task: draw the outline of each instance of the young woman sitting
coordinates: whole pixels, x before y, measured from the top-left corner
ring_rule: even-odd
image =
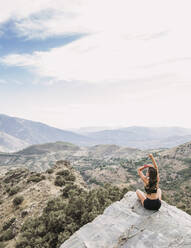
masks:
[[[159,179],[160,181],[158,167],[152,154],[151,154],[148,156],[152,159],[153,165],[151,164],[144,165],[137,169],[138,173],[142,180],[143,181],[146,193],[146,194],[141,191],[142,190],[137,190],[136,193],[141,202],[144,207],[145,208],[151,210],[159,210],[159,209],[161,206],[161,199],[162,193],[160,188],[159,187]],[[147,167],[148,169],[146,175],[146,177],[143,173],[142,170],[146,169]]]

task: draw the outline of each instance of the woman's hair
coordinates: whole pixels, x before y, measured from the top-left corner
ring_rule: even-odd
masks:
[[[157,170],[154,168],[153,167],[149,167],[148,171],[149,175],[149,182],[148,187],[151,191],[152,190],[156,188],[157,180]]]

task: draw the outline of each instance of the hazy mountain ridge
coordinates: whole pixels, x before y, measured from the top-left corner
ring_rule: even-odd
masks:
[[[139,149],[166,148],[170,148],[177,145],[187,142],[191,140],[191,129],[189,129],[178,127],[163,127],[159,128],[141,127],[134,126],[132,127],[122,128],[114,130],[104,130],[97,132],[92,132],[86,133],[86,137],[87,136],[93,139],[100,144],[106,143],[104,144],[115,144],[121,146],[126,146],[135,148]]]
[[[108,130],[103,130],[104,127],[90,127],[78,129],[75,130],[76,132],[58,129],[39,122],[36,122],[0,114],[0,132],[9,135],[9,138],[0,139],[0,151],[12,152],[20,150],[22,148],[30,145],[61,141],[73,143],[82,146],[90,146],[102,144],[117,145],[119,146],[130,147],[144,150],[151,149],[170,148],[181,144],[191,140],[191,129],[178,127],[161,127],[157,128],[136,126],[115,129],[110,127]],[[12,142],[8,142],[11,138]],[[95,131],[96,130],[102,130],[100,131]]]
[[[80,135],[72,132],[71,131],[67,131],[52,127],[42,123],[38,122],[31,121],[15,117],[11,117],[6,115],[1,115],[0,113],[0,131],[1,131],[11,136],[21,140],[27,144],[25,147],[29,145],[36,144],[40,144],[50,142],[63,141],[67,142],[71,142],[82,145],[89,143],[91,144],[91,139],[85,136]],[[18,147],[18,148],[14,150],[18,150],[22,147]]]
[[[30,144],[22,140],[12,136],[4,132],[1,132],[0,130],[0,152],[14,152],[16,150],[20,150],[25,147],[29,145]]]

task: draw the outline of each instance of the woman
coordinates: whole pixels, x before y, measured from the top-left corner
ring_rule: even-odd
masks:
[[[151,210],[158,210],[161,206],[161,190],[159,187],[159,180],[160,180],[159,176],[158,167],[152,154],[151,154],[148,156],[152,159],[153,165],[151,164],[144,165],[139,168],[138,169],[138,173],[144,183],[146,194],[144,194],[141,190],[137,190],[136,193],[141,202],[144,207],[145,208]],[[148,168],[146,175],[146,177],[143,173],[142,170],[146,169],[144,168]],[[154,168],[153,166],[154,164]]]

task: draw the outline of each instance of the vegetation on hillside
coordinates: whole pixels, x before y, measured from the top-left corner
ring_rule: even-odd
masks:
[[[59,248],[62,243],[66,240],[76,231],[82,226],[87,223],[92,221],[96,216],[102,213],[105,208],[115,201],[120,200],[127,191],[126,187],[122,190],[115,186],[106,185],[97,189],[86,191],[72,182],[66,184],[62,191],[62,195],[48,202],[46,207],[44,208],[43,213],[39,218],[31,218],[26,221],[23,226],[21,230],[21,236],[16,244],[16,248],[53,248],[51,247]]]
[[[90,190],[85,185],[83,181],[78,173],[71,167],[69,162],[65,161],[57,161],[55,167],[48,170],[44,173],[31,172],[25,169],[9,170],[3,178],[2,176],[0,191],[2,197],[1,204],[3,204],[2,213],[7,215],[3,220],[0,229],[0,248],[5,247],[10,243],[12,247],[20,248],[25,247],[29,248],[58,247],[76,231],[85,224],[93,220],[98,215],[102,213],[105,208],[113,202],[121,199],[127,191],[127,188],[118,188],[117,186],[106,184]],[[50,189],[54,192],[57,190],[57,197],[45,194],[47,184],[52,185]],[[33,210],[31,212],[31,206],[34,206]]]
[[[50,168],[44,173],[30,172],[23,169],[10,171],[1,179],[0,190],[1,196],[0,205],[5,206],[5,202],[9,201],[10,208],[17,214],[16,218],[12,213],[6,220],[2,221],[0,233],[0,247],[6,247],[7,242],[15,237],[17,241],[16,248],[58,247],[76,231],[85,224],[91,221],[98,215],[102,213],[105,208],[113,202],[122,198],[127,189],[135,191],[138,188],[144,191],[143,184],[137,173],[137,168],[142,165],[151,162],[146,156],[134,159],[118,157],[112,157],[105,159],[80,156],[72,159],[72,166],[69,166],[65,159],[57,162],[58,168]],[[186,145],[171,151],[157,152],[154,155],[159,166],[160,176],[160,187],[162,190],[162,199],[168,203],[176,206],[191,215],[191,193],[190,189],[191,181],[191,149]],[[30,188],[30,192],[40,196],[38,208],[40,208],[37,215],[32,213],[36,210],[37,203],[35,197],[29,201],[22,197],[23,191]],[[53,195],[45,194],[41,197],[46,186],[43,189],[43,185],[49,185]],[[35,206],[33,210],[28,212],[27,206],[31,206],[32,201]],[[79,177],[84,179],[83,183],[79,181]],[[116,186],[126,187],[122,189]],[[57,196],[53,198],[55,191]],[[50,195],[51,201],[47,200]],[[31,219],[32,215],[37,217]]]

